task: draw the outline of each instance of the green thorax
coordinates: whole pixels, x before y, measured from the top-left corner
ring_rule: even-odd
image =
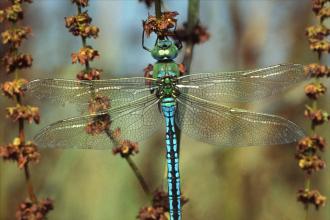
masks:
[[[153,69],[153,78],[158,79],[156,78],[161,78],[165,76],[174,76],[178,77],[179,75],[179,71],[178,64],[171,60],[167,60],[169,61],[159,61],[154,64]]]
[[[178,90],[176,86],[178,75],[179,77],[179,72],[178,65],[173,61],[170,62],[166,62],[166,63],[162,62],[158,62],[154,65],[153,72],[153,76],[156,80],[157,78],[158,89],[157,94],[158,98],[162,99],[167,98],[176,98],[178,94]]]

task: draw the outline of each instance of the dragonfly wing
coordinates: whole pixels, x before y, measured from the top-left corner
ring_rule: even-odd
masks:
[[[234,72],[206,73],[193,74],[180,77],[178,82],[178,86],[182,93],[188,93],[194,96],[212,101],[231,102],[238,102],[236,101],[244,102],[256,100],[273,95],[284,90],[294,84],[302,81],[307,78],[305,77],[303,65],[297,64],[283,64],[260,69]]]
[[[213,103],[187,94],[182,94],[177,98],[178,102],[176,114],[176,123],[181,128],[182,132],[186,133],[190,136],[204,142],[220,146],[250,146],[273,145],[291,143],[296,142],[304,136],[304,131],[292,122],[278,116],[251,112],[239,109],[231,108]]]
[[[73,103],[86,106],[91,98],[96,95],[109,97],[112,106],[114,107],[126,104],[146,95],[150,94],[151,86],[150,86],[155,80],[151,78],[139,77],[135,77],[131,78],[127,78],[103,80],[78,80],[56,79],[39,79],[29,82],[24,88],[26,91],[27,95],[41,99],[50,100],[59,103]]]
[[[105,112],[101,112],[93,115],[89,115],[62,120],[54,123],[43,129],[35,136],[34,140],[40,147],[61,148],[71,148],[94,149],[110,149],[117,144],[110,138],[110,132],[120,127],[121,132],[120,139],[124,140],[128,140],[136,142],[145,139],[159,129],[162,124],[161,122],[162,118],[158,109],[158,99],[153,95],[149,95],[149,96],[141,98],[131,104],[121,107],[115,108]],[[86,125],[99,117],[105,117],[109,114],[111,122],[109,130],[109,134],[102,132],[93,135],[86,133]]]

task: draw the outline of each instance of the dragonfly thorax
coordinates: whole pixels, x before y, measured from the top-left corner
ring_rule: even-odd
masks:
[[[179,95],[179,91],[176,85],[177,81],[177,77],[175,76],[168,75],[163,77],[162,77],[157,80],[158,88],[158,89],[156,94],[159,99],[167,98],[172,97],[170,98],[175,98]]]

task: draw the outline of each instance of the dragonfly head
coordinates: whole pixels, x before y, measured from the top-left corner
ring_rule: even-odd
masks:
[[[167,39],[162,39],[160,40],[158,39],[155,45],[151,50],[151,54],[153,57],[155,59],[160,61],[165,60],[172,60],[176,58],[178,54],[178,49],[176,45],[171,40]]]

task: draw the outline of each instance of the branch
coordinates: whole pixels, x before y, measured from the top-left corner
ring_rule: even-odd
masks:
[[[199,11],[200,1],[198,0],[189,0],[188,11],[188,17],[187,26],[188,34],[191,34],[194,28],[198,23],[199,17]],[[194,45],[191,39],[188,39],[185,49],[183,63],[185,66],[187,74],[191,73],[190,72]]]

